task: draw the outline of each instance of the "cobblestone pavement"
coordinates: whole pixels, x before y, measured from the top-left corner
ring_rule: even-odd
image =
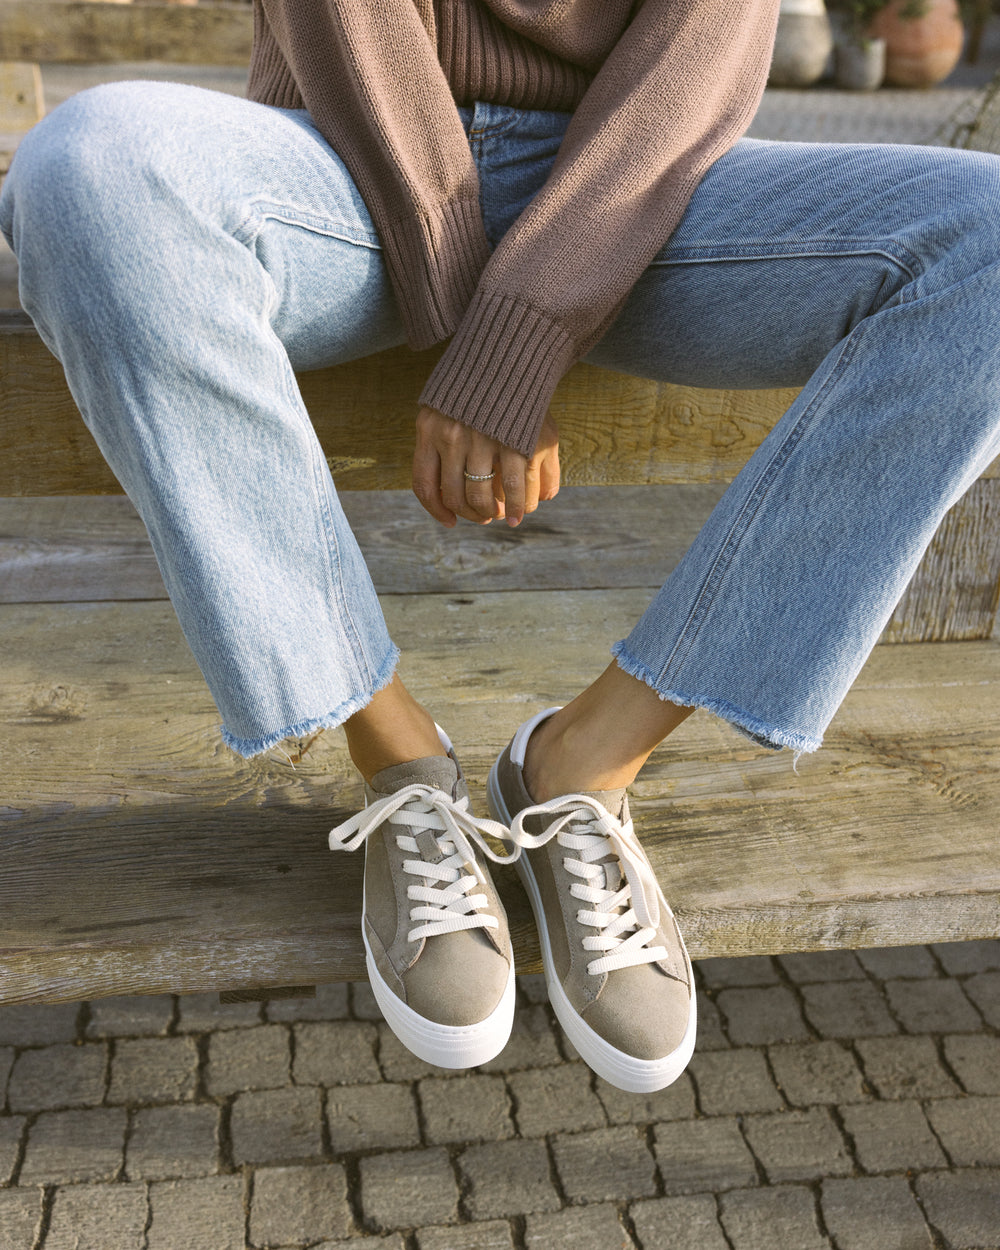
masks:
[[[320,987],[316,998],[221,1006],[215,996],[109,999],[81,1005],[0,1007],[0,1250],[242,1250],[246,1247],[412,1250],[966,1250],[1000,1247],[1000,940],[925,947],[700,962],[701,1037],[690,1069],[674,1086],[651,1097],[623,1094],[590,1074],[555,1025],[540,977],[522,977],[514,1037],[500,1057],[470,1074],[450,1074],[415,1059],[387,1032],[366,985]]]

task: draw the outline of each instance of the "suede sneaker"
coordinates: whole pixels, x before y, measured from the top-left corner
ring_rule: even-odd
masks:
[[[350,851],[365,843],[363,934],[368,974],[376,1001],[393,1032],[416,1056],[441,1067],[460,1068],[482,1064],[504,1049],[512,1026],[515,990],[514,967],[506,914],[476,847],[492,860],[506,862],[485,843],[484,832],[503,839],[508,831],[490,821],[471,816],[466,784],[447,738],[441,733],[450,757],[429,757],[381,770],[366,787],[367,808],[329,833],[330,849]]]
[[[571,794],[537,805],[526,789],[522,773],[528,739],[535,726],[559,709],[551,708],[523,724],[491,770],[488,791],[491,814],[510,829],[510,839],[521,852],[516,865],[531,904],[539,934],[548,993],[557,1018],[580,1055],[596,1073],[617,1087],[635,1093],[652,1092],[675,1081],[690,1061],[696,1035],[696,1009],[691,965],[678,928],[632,827],[625,789]]]

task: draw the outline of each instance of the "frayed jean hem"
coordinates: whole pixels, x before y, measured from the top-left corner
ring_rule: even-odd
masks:
[[[336,727],[367,705],[375,695],[392,681],[400,655],[399,648],[393,645],[377,674],[368,693],[351,698],[326,715],[301,721],[260,739],[246,739],[237,737],[223,724],[220,729],[223,740],[232,750],[244,758],[250,758],[267,752],[286,739],[302,737],[317,730]]]
[[[790,733],[767,723],[725,700],[695,695],[670,689],[661,689],[652,673],[628,651],[623,640],[612,646],[612,653],[618,665],[625,673],[644,682],[662,699],[684,707],[701,708],[723,719],[751,741],[770,750],[791,749],[797,756],[818,750],[823,740],[798,733]]]

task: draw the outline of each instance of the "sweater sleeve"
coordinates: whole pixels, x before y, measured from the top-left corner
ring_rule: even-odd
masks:
[[[758,107],[767,79],[779,0],[644,0],[593,80],[572,119],[546,184],[502,239],[484,271],[458,330],[422,392],[420,401],[529,455],[532,451],[555,388],[562,375],[602,337],[642,273],[674,231],[702,176],[744,133]]]
[[[479,202],[478,177],[465,134],[430,34],[413,0],[261,0],[260,15],[277,51],[288,66],[315,124],[348,168],[374,220],[412,348],[422,349],[454,333],[472,298],[489,253]],[[433,22],[430,5],[425,3],[428,21]]]

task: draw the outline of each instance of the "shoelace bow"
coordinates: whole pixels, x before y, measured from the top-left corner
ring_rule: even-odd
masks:
[[[577,912],[578,923],[599,930],[597,935],[582,938],[584,950],[608,952],[588,963],[588,973],[594,975],[668,958],[665,946],[648,944],[656,936],[659,923],[659,892],[656,879],[634,832],[631,820],[623,824],[592,797],[576,793],[522,810],[514,820],[509,836],[518,848],[530,849],[542,846],[555,837],[563,849],[573,853],[562,858],[567,871],[583,880],[570,886],[573,897],[592,906]],[[533,835],[524,830],[524,820],[532,815],[559,814],[542,835]],[[608,864],[597,863],[610,855],[616,856],[625,877],[621,887],[609,888]]]
[[[354,851],[386,821],[414,832],[395,832],[396,843],[401,850],[417,858],[403,860],[403,872],[422,879],[424,884],[407,886],[407,898],[411,901],[410,920],[417,926],[408,930],[407,941],[475,928],[498,928],[498,917],[477,910],[488,906],[487,894],[471,892],[487,880],[477,863],[473,843],[495,863],[511,863],[520,855],[519,847],[507,857],[494,853],[483,834],[489,834],[501,840],[508,838],[508,829],[497,822],[471,815],[468,797],[456,800],[442,790],[415,783],[376,801],[329,833],[329,845],[332,850]],[[428,862],[416,835],[425,831],[431,832],[434,849],[445,857],[437,863]]]

